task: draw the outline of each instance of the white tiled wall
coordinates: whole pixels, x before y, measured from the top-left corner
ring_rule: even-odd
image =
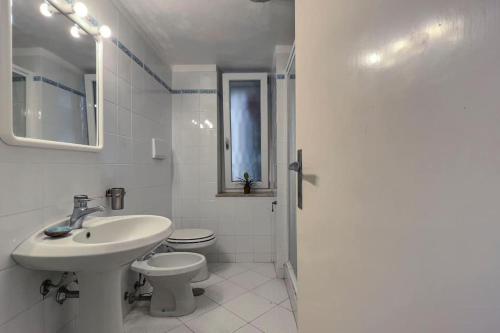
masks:
[[[173,156],[173,220],[177,228],[189,228],[196,227],[212,229],[217,235],[217,243],[208,257],[209,261],[246,262],[269,262],[274,260],[273,227],[271,216],[271,202],[275,199],[250,197],[224,198],[216,197],[218,189],[217,182],[217,166],[218,98],[216,93],[180,93],[173,96],[173,128],[172,132]],[[215,66],[173,66],[173,81],[174,89],[218,89],[218,75]]]
[[[43,301],[38,293],[39,285],[47,276],[57,280],[58,274],[26,270],[13,262],[10,257],[12,250],[24,239],[38,229],[70,213],[72,209],[72,195],[84,192],[94,197],[102,197],[106,189],[112,186],[124,186],[127,190],[125,210],[105,213],[133,214],[142,213],[171,216],[171,156],[163,161],[151,160],[151,137],[157,137],[171,142],[171,95],[160,85],[128,58],[108,40],[104,48],[104,120],[105,132],[103,153],[92,153],[49,150],[9,146],[0,141],[0,332],[39,333],[70,332],[73,325],[77,304],[76,300],[69,300],[61,307],[50,297]],[[165,67],[124,18],[109,1],[87,0],[89,11],[99,20],[109,25],[117,38],[131,50],[165,81],[170,82],[169,69]],[[106,204],[105,200],[101,198],[91,204]]]

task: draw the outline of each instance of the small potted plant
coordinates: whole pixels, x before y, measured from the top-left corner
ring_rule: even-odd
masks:
[[[239,183],[243,185],[244,193],[244,194],[248,194],[251,192],[251,188],[254,183],[254,181],[246,171],[243,176],[243,178],[240,178],[238,179]]]

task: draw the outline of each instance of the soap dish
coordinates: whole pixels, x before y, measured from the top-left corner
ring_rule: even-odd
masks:
[[[50,237],[57,238],[66,236],[70,234],[72,230],[71,227],[67,226],[57,226],[55,227],[50,227],[44,230],[44,234]]]

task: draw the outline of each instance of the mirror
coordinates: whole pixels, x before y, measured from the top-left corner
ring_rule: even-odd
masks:
[[[67,149],[88,150],[98,150],[102,147],[100,87],[99,73],[100,41],[51,5],[49,15],[42,15],[40,8],[43,1],[37,0],[12,0],[12,23],[9,28],[11,32],[11,107],[2,108],[1,113],[11,110],[10,116],[0,118],[9,122],[9,130],[2,130],[2,139],[10,144],[31,145]]]

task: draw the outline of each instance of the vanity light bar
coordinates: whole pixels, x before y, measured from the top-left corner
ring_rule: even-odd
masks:
[[[51,17],[53,14],[60,13],[75,23],[75,25],[70,30],[71,35],[75,38],[80,38],[81,30],[93,36],[100,36],[103,38],[107,38],[111,37],[111,29],[106,25],[100,25],[98,21],[93,17],[89,15],[87,6],[82,2],[80,1],[73,3],[66,0],[45,0],[40,6],[40,10],[41,14],[47,17]]]

